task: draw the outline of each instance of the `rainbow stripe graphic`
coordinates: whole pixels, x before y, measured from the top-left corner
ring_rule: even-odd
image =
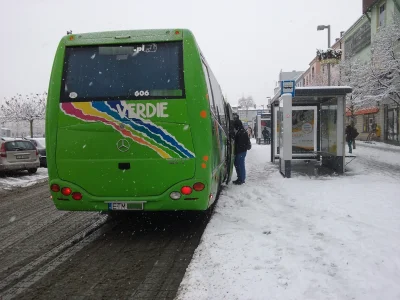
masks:
[[[138,144],[142,145],[151,149],[163,158],[167,159],[172,158],[195,158],[194,153],[189,150],[174,137],[163,128],[154,124],[151,121],[142,119],[138,117],[130,118],[122,116],[118,113],[117,106],[123,107],[122,101],[107,101],[105,102],[100,101],[96,102],[75,102],[61,103],[61,110],[67,115],[86,122],[99,122],[112,127],[123,136]],[[125,125],[123,129],[120,125],[121,123]]]

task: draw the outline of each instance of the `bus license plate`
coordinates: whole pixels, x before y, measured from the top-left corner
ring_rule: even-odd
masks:
[[[128,210],[128,204],[126,203],[109,203],[109,210]]]

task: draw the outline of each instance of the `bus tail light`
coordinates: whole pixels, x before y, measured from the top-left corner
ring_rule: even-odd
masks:
[[[73,199],[78,201],[82,199],[82,194],[78,192],[74,192],[73,191],[72,196]]]
[[[179,200],[181,197],[181,193],[177,192],[171,192],[170,197],[171,199],[175,200]]]
[[[59,192],[60,190],[60,186],[57,184],[52,184],[51,187],[51,191],[55,192]]]
[[[65,196],[67,196],[71,195],[72,191],[69,187],[64,187],[61,189],[61,193]]]
[[[205,186],[203,183],[199,182],[198,182],[193,185],[193,189],[196,191],[200,191],[204,190]]]
[[[181,193],[184,195],[190,195],[192,192],[192,188],[188,186],[185,186],[181,188]]]

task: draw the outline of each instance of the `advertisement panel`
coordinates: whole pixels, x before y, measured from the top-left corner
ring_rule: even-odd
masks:
[[[297,155],[308,155],[306,154],[314,155],[313,152],[317,151],[317,132],[316,128],[317,120],[317,106],[296,106],[292,108],[292,148],[293,158]],[[275,110],[275,122],[274,127],[276,130],[277,136],[279,136],[280,130],[279,118],[278,115],[277,110]],[[275,147],[275,151],[276,155],[279,155],[279,143],[276,143]]]

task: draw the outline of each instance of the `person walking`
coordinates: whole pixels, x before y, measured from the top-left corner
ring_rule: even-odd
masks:
[[[262,130],[262,134],[264,139],[264,144],[268,143],[266,144],[268,144],[269,134],[269,130],[268,132],[267,127],[264,127],[263,132]]]
[[[239,119],[234,121],[235,137],[235,150],[234,148],[235,159],[234,164],[238,178],[234,182],[233,180],[233,184],[240,185],[245,183],[246,175],[245,160],[247,152],[251,147],[250,139],[248,134],[244,128],[242,123]]]
[[[252,128],[249,126],[247,129],[247,131],[250,139],[252,136]]]
[[[358,135],[358,133],[356,129],[351,125],[347,125],[345,132],[346,138],[345,138],[349,148],[349,153],[352,153],[352,144],[355,139]]]

